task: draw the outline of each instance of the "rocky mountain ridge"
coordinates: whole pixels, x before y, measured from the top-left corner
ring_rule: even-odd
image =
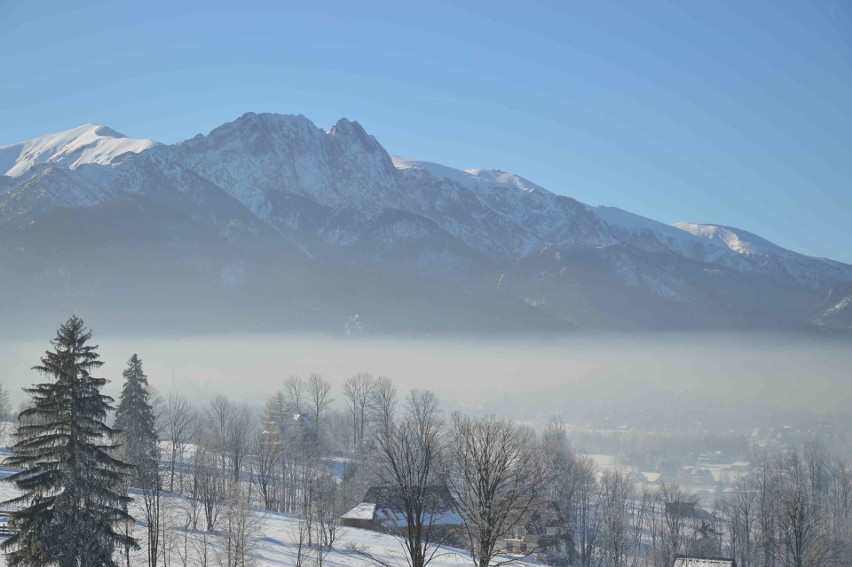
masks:
[[[13,298],[31,279],[51,280],[50,273],[75,272],[73,254],[50,266],[36,259],[51,255],[39,247],[56,247],[79,236],[56,233],[56,217],[109,214],[123,217],[90,221],[113,228],[124,255],[143,249],[156,250],[147,276],[138,276],[132,284],[153,290],[164,285],[160,258],[168,258],[168,267],[192,270],[191,284],[239,307],[246,314],[279,309],[302,321],[315,314],[322,328],[341,329],[352,315],[378,332],[452,330],[460,323],[458,311],[439,304],[468,305],[476,311],[471,331],[485,320],[507,331],[570,328],[777,328],[848,329],[847,304],[833,301],[852,280],[852,266],[788,251],[750,233],[730,227],[692,224],[667,225],[612,207],[594,207],[547,190],[519,176],[494,169],[463,170],[392,156],[356,122],[342,119],[326,132],[302,116],[247,113],[234,121],[172,146],[128,139],[104,127],[89,125],[0,149],[0,245],[0,293]],[[75,283],[62,286],[70,306],[87,276],[78,273]],[[105,242],[78,242],[97,254]],[[127,239],[130,226],[138,227],[145,235]],[[105,289],[101,292],[119,301],[120,289]],[[189,232],[195,241],[192,252],[185,249]],[[294,294],[282,298],[276,288]],[[372,292],[383,287],[383,298]],[[106,263],[97,272],[109,273]]]

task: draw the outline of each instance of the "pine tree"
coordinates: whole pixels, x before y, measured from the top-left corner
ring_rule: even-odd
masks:
[[[124,382],[117,409],[115,427],[121,431],[125,450],[125,460],[134,467],[133,476],[134,486],[141,488],[141,500],[144,512],[148,536],[147,543],[149,566],[153,567],[157,565],[161,514],[161,486],[159,474],[159,460],[158,437],[155,426],[155,418],[153,408],[150,402],[150,393],[147,378],[142,369],[142,362],[136,354],[132,354],[127,367],[123,372]],[[125,558],[129,558],[129,548],[125,548]]]
[[[122,375],[125,380],[116,411],[115,428],[123,432],[127,462],[135,467],[134,476],[140,487],[149,482],[156,476],[158,461],[158,437],[155,427],[155,418],[150,399],[150,394],[147,377],[142,370],[142,360],[134,353]]]
[[[13,566],[114,567],[113,553],[117,545],[137,547],[136,541],[113,529],[121,522],[133,519],[124,511],[130,499],[118,491],[132,467],[111,456],[117,446],[111,441],[115,432],[104,423],[113,399],[99,392],[107,380],[90,375],[102,365],[96,346],[87,344],[92,336],[80,318],[73,316],[60,327],[49,351],[41,359],[41,364],[32,368],[51,379],[25,390],[31,397],[31,406],[21,413],[16,443],[7,464],[24,469],[7,478],[24,494],[3,504],[23,507],[11,514],[10,525],[13,535],[2,544],[3,550],[11,550],[8,556],[9,565]]]

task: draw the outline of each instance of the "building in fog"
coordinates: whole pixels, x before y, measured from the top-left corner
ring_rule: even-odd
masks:
[[[393,486],[372,486],[367,492],[360,503],[341,516],[341,525],[389,533],[395,533],[405,529],[407,522],[402,504]],[[433,528],[438,527],[443,531],[451,533],[463,529],[463,521],[456,508],[456,504],[446,486],[435,485],[427,487],[425,496],[427,503],[426,523]]]

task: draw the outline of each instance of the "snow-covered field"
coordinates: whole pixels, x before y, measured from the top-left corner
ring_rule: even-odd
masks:
[[[378,558],[386,565],[407,565],[401,542],[395,537],[366,530],[340,527],[335,543],[323,560],[323,567],[354,567],[379,565],[365,554]],[[258,567],[287,566],[296,565],[299,518],[293,515],[253,511],[258,524],[253,538],[255,563]],[[206,538],[208,549],[208,565],[215,566],[221,564],[217,556],[223,549],[217,533],[207,533],[201,530],[184,530],[178,526],[169,530],[170,565],[201,565],[201,551]],[[434,567],[456,567],[473,564],[464,550],[444,547],[430,565]],[[134,567],[147,565],[144,537],[145,525],[139,521],[132,532],[138,538],[143,549],[131,553],[131,563]],[[166,514],[179,526],[185,516],[181,508],[185,501],[176,497],[169,497],[165,503]],[[0,498],[4,501],[18,493],[10,483],[0,481]],[[305,566],[316,566],[316,550],[307,550]],[[144,517],[137,500],[130,512],[138,519]],[[7,468],[0,468],[0,478],[5,478],[11,471]],[[0,565],[6,566],[5,558],[0,555]],[[190,558],[185,564],[182,558],[186,555]]]

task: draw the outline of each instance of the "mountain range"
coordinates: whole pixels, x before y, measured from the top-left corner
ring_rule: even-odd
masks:
[[[352,333],[535,332],[596,329],[601,330],[760,329],[852,331],[852,265],[798,254],[738,228],[691,223],[665,224],[613,207],[595,207],[550,191],[518,175],[494,169],[460,169],[392,156],[356,122],[341,119],[327,132],[303,116],[248,113],[209,132],[172,145],[128,138],[106,127],[91,124],[1,148],[0,155],[0,320],[37,325],[73,313],[89,314],[116,327],[152,330],[310,330]]]

